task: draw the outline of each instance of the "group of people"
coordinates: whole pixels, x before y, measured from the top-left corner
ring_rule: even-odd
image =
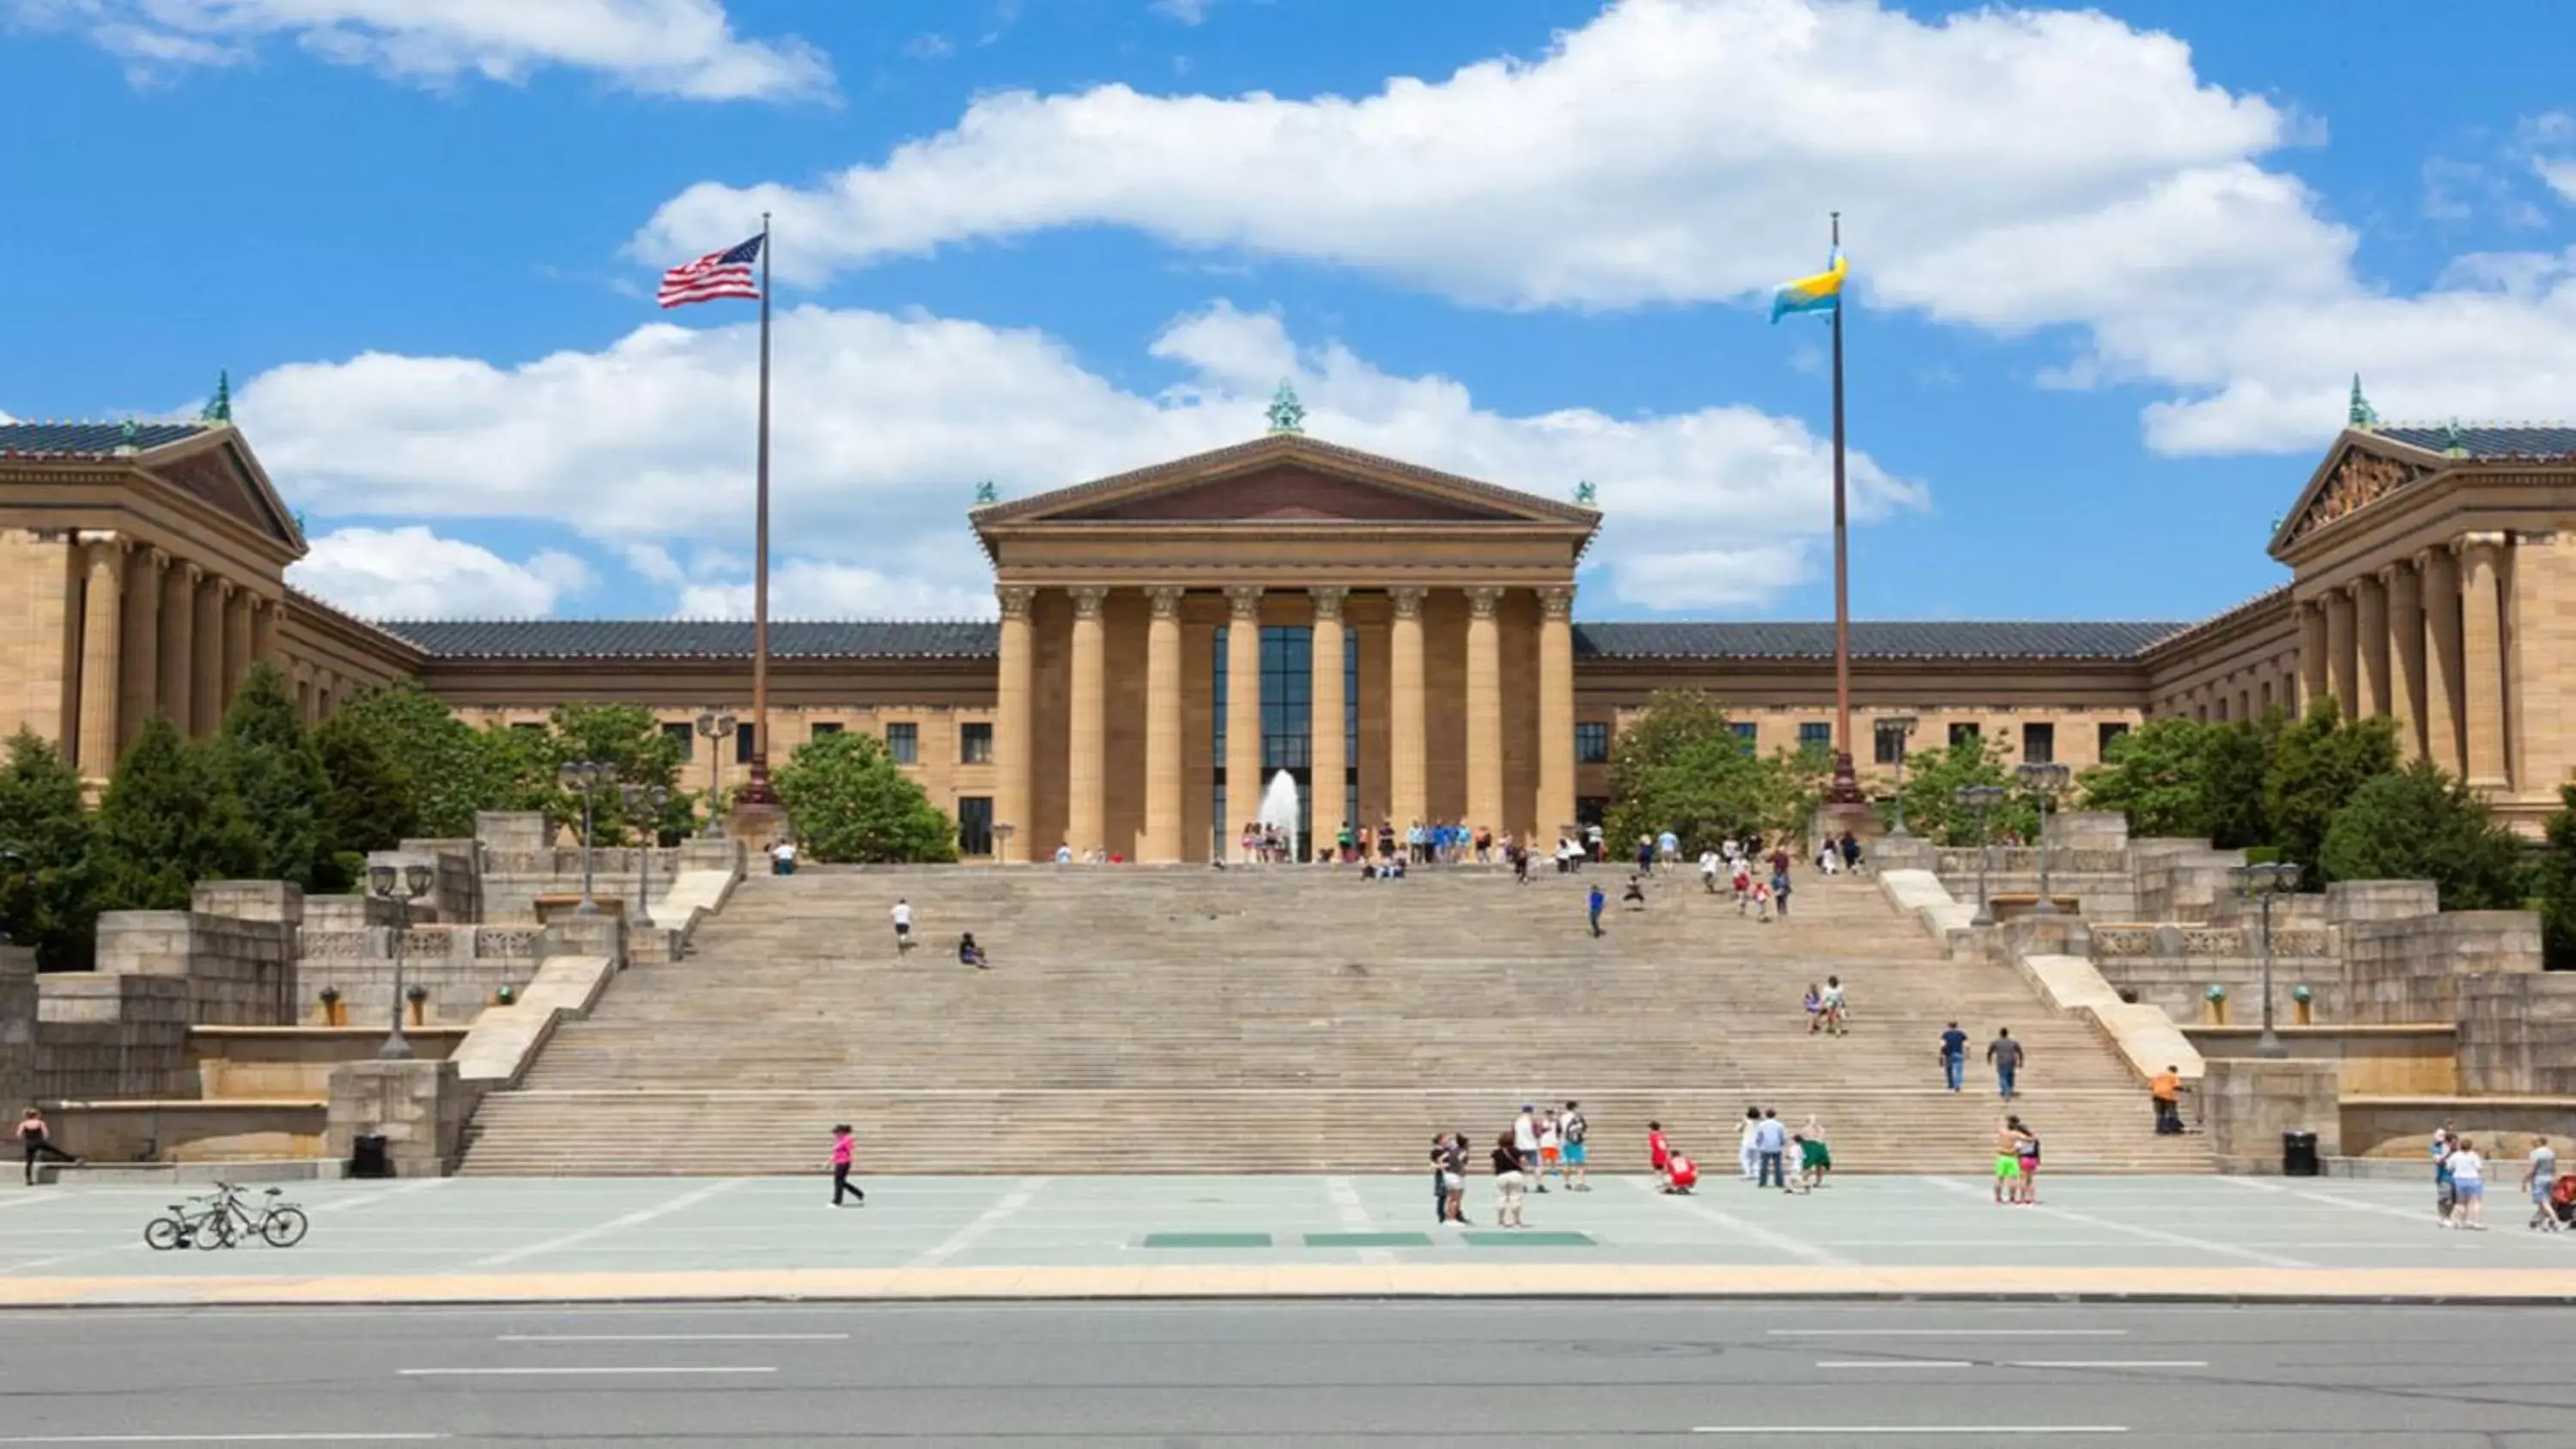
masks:
[[[2457,1132],[2447,1123],[2435,1132],[2430,1147],[2435,1167],[2437,1222],[2445,1229],[2484,1231],[2483,1208],[2488,1161],[2478,1152],[2474,1140]],[[2560,1177],[2556,1151],[2548,1138],[2535,1135],[2519,1186],[2533,1206],[2527,1226],[2538,1231],[2559,1231],[2576,1221],[2576,1175]]]
[[[2009,1027],[1998,1027],[1996,1036],[1985,1050],[1985,1060],[1995,1071],[1999,1094],[2006,1101],[2017,1096],[2018,1073],[2026,1060],[2026,1051],[2022,1042],[2012,1037]],[[1962,1090],[1969,1037],[1956,1020],[1949,1021],[1940,1038],[1938,1053],[1948,1090],[1954,1093]]]
[[[1809,1033],[1839,1036],[1848,1035],[1848,1007],[1845,991],[1837,975],[1829,975],[1821,989],[1812,982],[1807,987],[1803,1005],[1809,1024]]]
[[[890,910],[898,959],[908,956],[916,945],[913,934],[914,914],[907,898],[900,897]],[[989,955],[976,940],[972,932],[962,932],[957,947],[957,959],[960,965],[980,969],[990,969]]]
[[[2036,1177],[2040,1167],[2040,1138],[2018,1115],[2008,1115],[1997,1130],[1994,1197],[1996,1203],[2006,1205],[2036,1205]]]
[[[1705,892],[1716,894],[1721,875],[1729,880],[1735,910],[1739,916],[1751,915],[1764,922],[1787,916],[1793,885],[1791,874],[1792,858],[1785,844],[1774,847],[1767,860],[1761,856],[1762,839],[1757,835],[1748,843],[1729,838],[1715,849],[1704,850],[1697,864]]]
[[[1812,1114],[1800,1128],[1791,1132],[1772,1110],[1748,1106],[1739,1146],[1740,1177],[1758,1188],[1776,1188],[1789,1193],[1806,1193],[1824,1185],[1834,1165],[1820,1120]],[[1686,1152],[1672,1143],[1659,1121],[1649,1121],[1648,1155],[1661,1192],[1671,1195],[1690,1195],[1698,1185],[1699,1169]]]
[[[1525,1194],[1548,1192],[1547,1178],[1553,1174],[1566,1191],[1589,1192],[1587,1160],[1588,1125],[1576,1100],[1568,1100],[1561,1112],[1524,1103],[1511,1127],[1498,1134],[1489,1156],[1497,1197],[1497,1227],[1521,1228]],[[1430,1150],[1436,1222],[1465,1224],[1463,1197],[1472,1138],[1464,1131],[1437,1135]]]

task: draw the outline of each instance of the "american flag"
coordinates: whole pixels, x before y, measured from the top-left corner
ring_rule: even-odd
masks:
[[[752,274],[752,264],[758,259],[765,237],[756,236],[734,247],[667,270],[663,277],[658,294],[659,305],[664,309],[724,298],[758,299],[760,294]]]

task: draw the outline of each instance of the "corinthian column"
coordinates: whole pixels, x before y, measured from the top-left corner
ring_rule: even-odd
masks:
[[[1399,587],[1388,590],[1395,614],[1390,633],[1390,792],[1395,827],[1400,833],[1427,818],[1427,748],[1422,607],[1427,591],[1420,587]]]
[[[124,683],[122,663],[125,542],[113,534],[83,534],[86,580],[83,609],[76,763],[85,777],[104,781],[114,770],[119,743],[119,696]]]
[[[1474,586],[1464,590],[1471,609],[1467,633],[1466,707],[1467,826],[1498,831],[1507,828],[1503,815],[1502,712],[1498,607],[1504,592],[1500,587]]]
[[[1356,829],[1359,823],[1349,817],[1347,780],[1344,605],[1347,589],[1340,587],[1318,587],[1308,590],[1313,602],[1311,650],[1310,809],[1312,847],[1330,842],[1346,821]]]
[[[1147,862],[1177,862],[1183,858],[1183,775],[1180,605],[1186,590],[1167,586],[1147,589],[1151,610],[1148,634],[1144,801],[1145,839],[1138,844],[1138,858]]]
[[[1088,859],[1092,852],[1105,848],[1105,713],[1105,641],[1103,606],[1108,589],[1097,585],[1070,589],[1076,611],[1072,629],[1068,782],[1068,836],[1078,859]]]
[[[1035,589],[1004,584],[996,589],[1000,612],[995,733],[996,819],[1013,827],[1008,836],[996,841],[998,858],[1004,862],[1025,862],[1039,846],[1030,817],[1031,801],[1033,657],[1029,612]]]
[[[2453,546],[2461,552],[2466,566],[2462,583],[2463,627],[2464,732],[2466,743],[2466,780],[2471,786],[2501,791],[2509,785],[2506,749],[2502,622],[2500,591],[2506,536],[2499,532],[2463,535]]]
[[[2372,575],[2356,580],[2352,586],[2355,613],[2356,681],[2359,687],[2357,714],[2365,719],[2390,714],[2390,660],[2388,641],[2386,596],[2379,577]]]
[[[2428,759],[2455,777],[2465,774],[2460,728],[2462,702],[2461,613],[2457,561],[2448,548],[2418,550],[2413,559],[2419,583],[2425,669],[2424,722]]]
[[[1536,831],[1540,840],[1547,841],[1574,821],[1576,808],[1575,702],[1570,614],[1574,590],[1569,586],[1539,590],[1543,614],[1540,637],[1538,696],[1540,742]]]
[[[201,736],[210,735],[219,727],[227,701],[225,671],[224,604],[233,587],[230,582],[208,573],[197,582],[194,600],[195,623],[191,689],[192,713],[191,733]]]
[[[1226,818],[1216,822],[1223,847],[1232,847],[1243,824],[1257,819],[1264,788],[1262,777],[1261,644],[1260,611],[1264,591],[1258,586],[1232,586],[1225,591],[1230,606],[1227,649],[1226,774]]]
[[[2421,701],[2425,682],[2420,588],[2406,563],[2391,563],[2378,572],[2387,618],[2388,690],[2389,711],[2397,725],[2397,738],[2402,759],[2414,759],[2424,754]]]
[[[117,747],[121,754],[156,708],[161,669],[159,656],[163,606],[163,576],[169,557],[159,549],[138,549],[127,558],[123,620],[122,698]]]

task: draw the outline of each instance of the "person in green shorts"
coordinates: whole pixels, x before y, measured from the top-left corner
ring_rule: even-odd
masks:
[[[1802,1179],[1809,1190],[1823,1185],[1832,1168],[1830,1152],[1817,1117],[1811,1115],[1798,1135]]]
[[[1999,1125],[1996,1136],[1996,1147],[1994,1200],[1999,1206],[2017,1200],[2020,1174],[2020,1135],[2008,1121]]]

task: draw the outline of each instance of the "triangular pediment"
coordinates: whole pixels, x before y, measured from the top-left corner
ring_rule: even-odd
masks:
[[[2277,556],[2319,530],[2358,513],[2440,472],[2437,458],[2419,458],[2421,450],[2382,440],[2367,432],[2347,430],[2314,475],[2272,540],[2270,551]]]
[[[300,556],[306,548],[298,527],[237,432],[228,427],[170,447],[152,450],[140,460],[145,469],[160,481],[241,522]]]

